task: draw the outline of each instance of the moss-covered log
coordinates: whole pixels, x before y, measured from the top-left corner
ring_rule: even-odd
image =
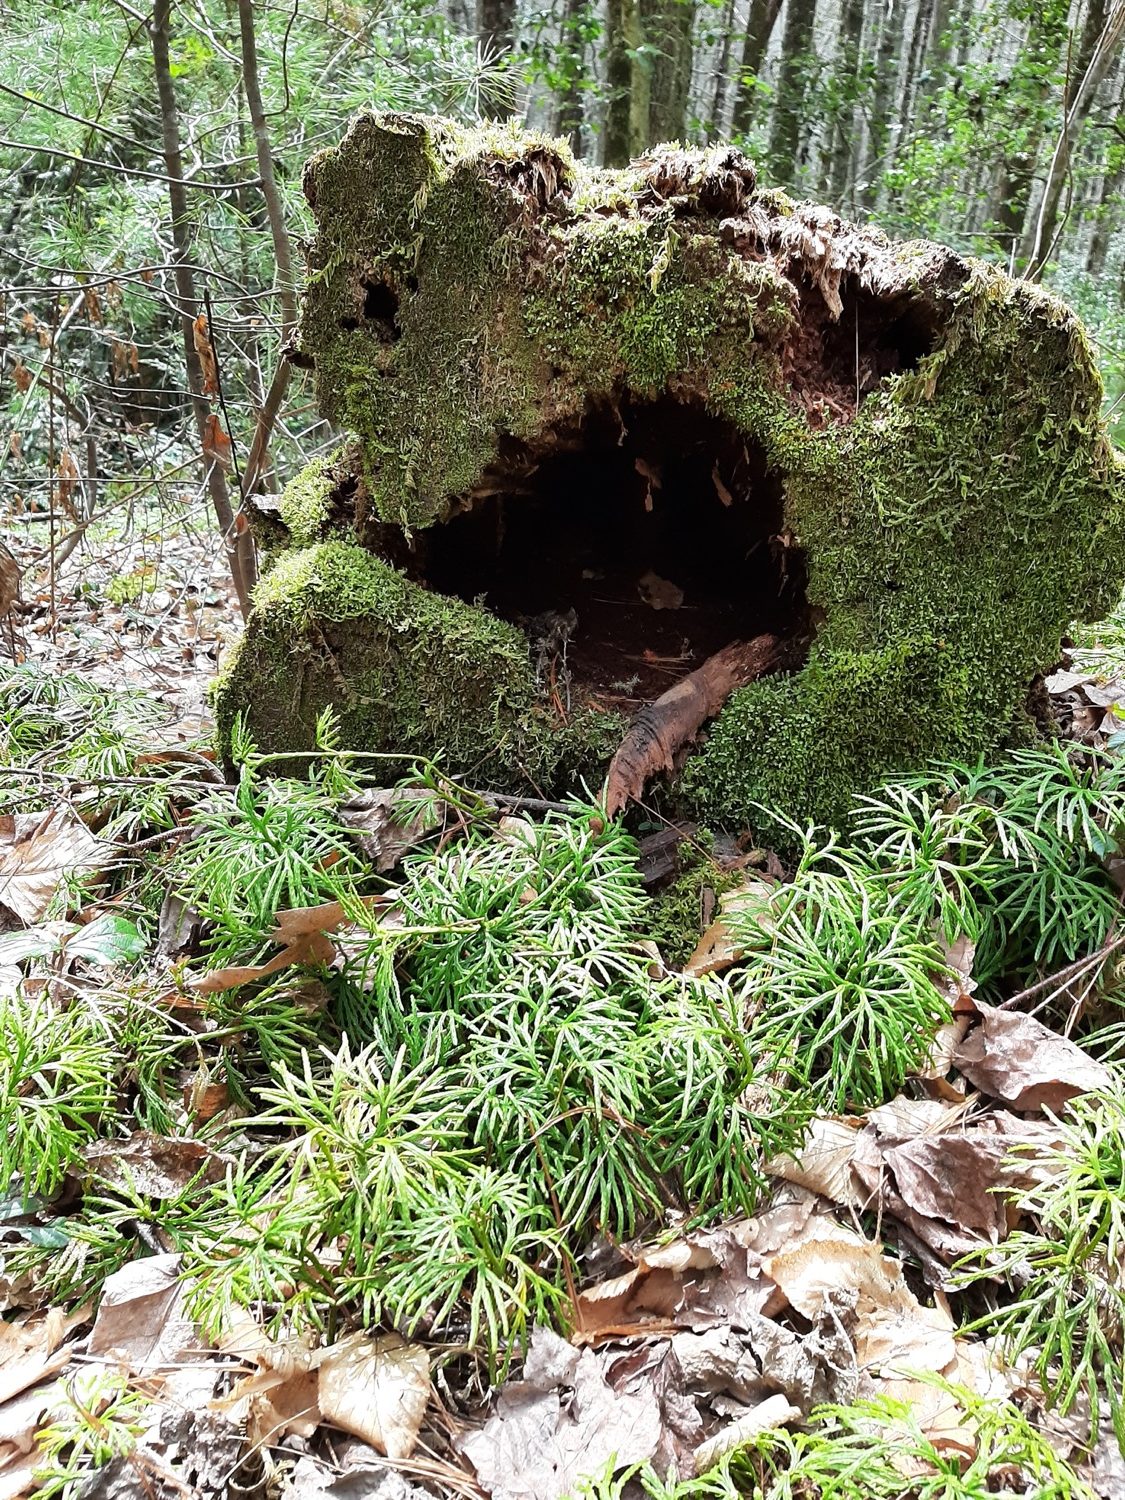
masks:
[[[785,669],[735,692],[682,773],[677,794],[707,818],[741,823],[762,800],[802,817],[834,818],[855,789],[934,756],[971,756],[1031,731],[1035,679],[1056,660],[1067,620],[1107,608],[1125,575],[1122,476],[1099,414],[1102,391],[1086,336],[1071,312],[1039,289],[929,243],[899,243],[757,184],[753,166],[735,149],[661,150],[618,173],[582,168],[559,143],[498,128],[474,131],[420,118],[359,116],[341,143],[309,162],[304,186],[318,224],[296,360],[313,368],[320,409],[355,438],[295,481],[281,501],[285,531],[245,635],[219,687],[220,732],[242,710],[257,741],[273,751],[307,746],[320,708],[334,703],[353,747],[434,754],[479,782],[557,792],[600,773],[627,717],[728,643],[768,631],[790,642]]]

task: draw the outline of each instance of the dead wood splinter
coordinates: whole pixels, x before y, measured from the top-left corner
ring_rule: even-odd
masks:
[[[717,714],[733,691],[754,681],[775,666],[781,654],[781,643],[773,634],[762,634],[747,642],[733,642],[715,654],[637,714],[611,762],[606,784],[605,803],[608,816],[616,816],[630,800],[638,800],[648,780],[661,772],[673,770],[675,755],[695,736],[703,723]]]

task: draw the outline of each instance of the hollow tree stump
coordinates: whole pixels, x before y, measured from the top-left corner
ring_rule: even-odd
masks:
[[[697,815],[742,823],[763,800],[799,817],[836,818],[856,788],[934,757],[972,756],[1029,731],[1028,690],[1057,657],[1067,621],[1106,610],[1125,575],[1125,485],[1100,415],[1101,386],[1086,337],[1072,312],[1040,290],[931,243],[899,243],[757,184],[753,165],[735,149],[659,150],[619,172],[580,167],[559,143],[494,127],[474,132],[418,117],[360,115],[339,144],[309,161],[304,187],[318,225],[295,361],[314,370],[320,410],[354,437],[293,481],[260,535],[269,552],[253,615],[218,688],[220,737],[240,712],[266,750],[307,749],[319,711],[332,704],[348,747],[434,756],[479,784],[549,793],[599,782],[630,718],[731,643],[769,634],[786,643],[774,672],[733,692],[680,774],[677,794]]]

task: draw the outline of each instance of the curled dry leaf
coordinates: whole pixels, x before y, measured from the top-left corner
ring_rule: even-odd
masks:
[[[4,544],[0,542],[0,619],[7,615],[15,602],[19,599],[22,574],[11,552]]]
[[[695,1474],[700,1475],[716,1465],[722,1458],[766,1431],[801,1421],[805,1414],[790,1402],[784,1394],[779,1393],[767,1398],[703,1443],[695,1450],[694,1459]]]
[[[223,429],[219,416],[215,413],[210,413],[206,418],[202,434],[202,444],[204,456],[210,461],[216,463],[225,470],[232,466],[232,448],[231,439]]]
[[[328,964],[336,957],[337,946],[330,935],[353,923],[353,916],[338,902],[330,902],[311,907],[277,912],[271,940],[281,945],[281,951],[262,965],[233,966],[214,970],[188,983],[188,988],[199,994],[217,993],[266,977],[294,964]],[[390,908],[394,899],[384,894],[359,898],[360,903],[369,911]]]
[[[863,1125],[862,1119],[848,1117],[819,1117],[813,1121],[799,1152],[775,1158],[766,1165],[769,1173],[851,1208],[866,1208],[868,1195],[855,1176],[854,1169],[857,1137]]]
[[[510,1382],[501,1390],[494,1413],[482,1429],[461,1440],[461,1450],[473,1465],[482,1488],[496,1500],[558,1500],[577,1491],[582,1480],[597,1477],[611,1462],[619,1469],[651,1460],[657,1451],[662,1431],[660,1404],[650,1384],[635,1393],[614,1391],[591,1349],[577,1351],[548,1330],[537,1328],[533,1334],[521,1381]]]
[[[770,669],[776,659],[778,644],[775,636],[764,634],[748,642],[735,642],[720,651],[645,708],[633,720],[610,764],[605,791],[605,808],[610,817],[616,816],[629,802],[640,797],[648,780],[663,771],[672,769],[676,754],[692,739],[706,720],[715,716],[735,689],[746,685]]]
[[[194,348],[199,359],[203,381],[202,392],[205,397],[219,394],[219,385],[216,358],[211,340],[207,315],[204,310],[194,321],[192,327]]]
[[[71,520],[77,521],[80,517],[74,499],[74,494],[79,481],[79,471],[73,455],[69,449],[63,449],[56,470],[57,481],[54,492],[55,501]]]
[[[1114,1087],[1113,1073],[1072,1042],[1049,1029],[1035,1017],[970,1001],[971,1013],[980,1022],[967,1033],[953,1054],[953,1063],[976,1088],[1018,1110],[1059,1110],[1067,1101],[1082,1093]]]

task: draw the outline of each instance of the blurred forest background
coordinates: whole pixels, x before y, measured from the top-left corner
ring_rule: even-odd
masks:
[[[1043,281],[1080,309],[1099,345],[1111,412],[1125,385],[1125,51],[1125,0],[476,0],[394,0],[366,5],[322,0],[94,0],[6,0],[0,78],[0,412],[0,524],[19,560],[55,571],[98,530],[181,524],[224,535],[244,607],[253,561],[239,556],[240,494],[274,490],[334,438],[315,414],[308,379],[282,360],[304,271],[300,244],[311,223],[299,186],[305,158],[338,138],[358,107],[435,110],[461,118],[512,117],[569,139],[580,156],[615,166],[662,140],[741,142],[767,179],[903,236],[932,236]]]

